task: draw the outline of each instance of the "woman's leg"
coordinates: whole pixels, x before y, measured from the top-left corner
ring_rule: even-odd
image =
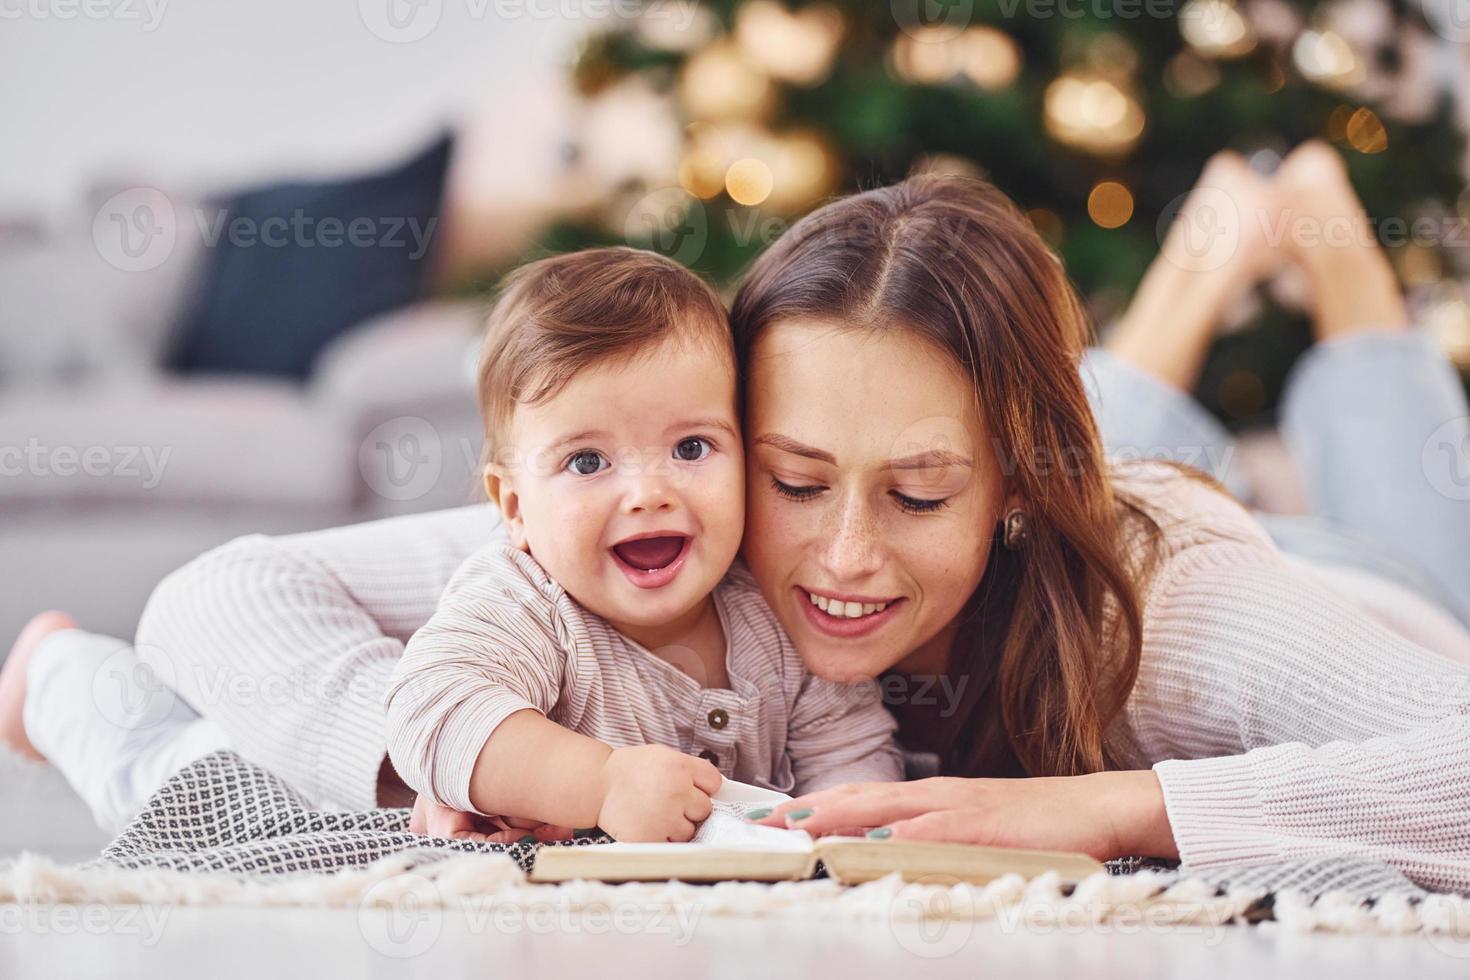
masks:
[[[1112,353],[1182,393],[1191,392],[1203,367],[1205,356],[1226,311],[1253,287],[1276,258],[1267,237],[1267,217],[1273,201],[1267,183],[1236,153],[1225,151],[1212,157],[1177,212],[1155,258],[1126,309],[1107,337],[1106,346]]]
[[[100,827],[115,833],[120,830],[172,774],[198,757],[229,746],[223,731],[201,718],[141,662],[127,642],[77,630],[63,617],[46,613],[23,632],[4,667],[3,684],[15,698],[7,697],[3,716],[11,749],[53,763],[91,810]]]
[[[1233,438],[1212,415],[1188,395],[1107,349],[1095,348],[1088,350],[1083,365],[1083,379],[1108,457],[1115,459],[1165,459],[1184,463],[1210,474],[1226,486],[1237,499],[1248,500],[1251,492],[1240,469],[1234,465],[1236,448]]]
[[[1239,499],[1249,500],[1251,490],[1234,462],[1235,443],[1229,434],[1190,394],[1225,310],[1253,285],[1267,251],[1260,218],[1269,201],[1265,184],[1237,154],[1226,152],[1212,158],[1185,203],[1125,313],[1107,337],[1106,349],[1089,350],[1082,372],[1107,453],[1114,458],[1161,458],[1186,463],[1215,476]]]
[[[1307,275],[1313,296],[1313,321],[1318,343],[1299,361],[1288,380],[1281,411],[1281,432],[1301,472],[1313,512],[1335,528],[1369,541],[1406,561],[1430,581],[1432,596],[1470,624],[1470,409],[1459,379],[1430,336],[1411,327],[1401,292],[1336,153],[1323,145],[1308,145],[1289,156],[1278,177],[1278,192],[1297,223],[1307,220],[1320,225],[1319,233],[1298,238],[1288,234],[1286,246]],[[1336,225],[1355,233],[1333,236]]]

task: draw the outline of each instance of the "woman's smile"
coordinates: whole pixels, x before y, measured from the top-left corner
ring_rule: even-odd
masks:
[[[874,601],[840,600],[796,586],[793,590],[794,601],[798,604],[813,627],[830,636],[849,639],[868,636],[892,622],[904,610],[905,600],[901,598]]]

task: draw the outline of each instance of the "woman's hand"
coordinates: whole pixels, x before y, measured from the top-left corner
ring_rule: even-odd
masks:
[[[1178,856],[1157,778],[1150,770],[1097,773],[1085,776],[1014,779],[969,779],[944,777],[897,783],[850,784],[802,796],[777,807],[757,823],[802,829],[816,835],[853,832],[853,828],[876,828],[870,836],[904,840],[931,840],[1028,849],[1079,852],[1101,860],[1135,854],[1173,858]]]
[[[562,840],[571,838],[574,832],[572,828],[558,827],[518,818],[489,817],[479,814],[459,811],[443,806],[420,793],[415,801],[409,827],[411,832],[428,836],[493,843],[508,844],[523,841],[528,835],[538,841]]]

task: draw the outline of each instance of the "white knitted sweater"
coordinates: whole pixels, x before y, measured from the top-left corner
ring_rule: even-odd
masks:
[[[1247,513],[1224,495],[1172,472],[1134,485],[1164,523],[1164,555],[1146,596],[1143,665],[1125,715],[1109,735],[1132,765],[1157,771],[1182,860],[1196,867],[1346,853],[1384,860],[1427,888],[1470,891],[1470,635],[1439,622],[1432,651],[1385,625],[1310,571],[1286,562]],[[151,599],[139,628],[138,651],[201,713],[219,722],[244,756],[273,769],[320,805],[356,809],[376,806],[377,775],[385,755],[384,692],[406,641],[433,614],[441,591],[463,559],[500,530],[497,511],[481,505],[286,537],[249,536],[216,549],[167,577]]]

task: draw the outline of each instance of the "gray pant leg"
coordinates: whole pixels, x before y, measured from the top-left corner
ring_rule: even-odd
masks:
[[[1214,476],[1239,500],[1250,501],[1251,491],[1235,462],[1236,444],[1224,427],[1190,396],[1100,348],[1088,350],[1082,366],[1082,377],[1108,456],[1115,459],[1165,459],[1187,464]]]
[[[1417,331],[1363,333],[1316,345],[1299,361],[1288,380],[1281,413],[1281,433],[1300,469],[1313,512],[1333,526],[1371,542],[1406,561],[1432,583],[1440,600],[1464,622],[1470,623],[1470,412],[1461,382],[1429,334]]]

